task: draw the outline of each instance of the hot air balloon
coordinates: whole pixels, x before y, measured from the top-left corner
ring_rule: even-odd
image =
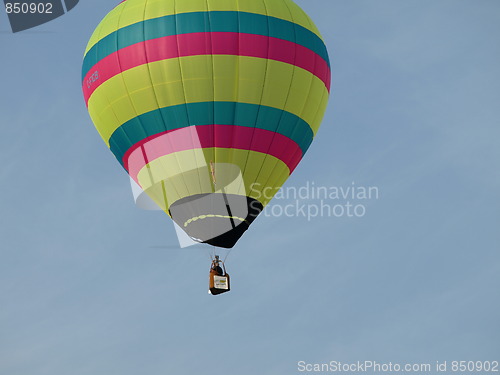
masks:
[[[330,64],[326,47],[318,30],[302,9],[291,0],[125,0],[114,8],[99,24],[88,43],[82,67],[82,83],[84,98],[95,127],[120,164],[145,192],[193,239],[219,247],[231,249],[292,173],[308,149],[318,130],[327,105],[330,87]]]

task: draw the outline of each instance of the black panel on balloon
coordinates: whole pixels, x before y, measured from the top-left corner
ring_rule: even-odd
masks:
[[[253,198],[231,194],[214,193],[212,194],[198,194],[180,200],[171,205],[169,212],[172,218],[189,236],[201,242],[207,243],[217,247],[232,248],[263,209],[262,204]]]

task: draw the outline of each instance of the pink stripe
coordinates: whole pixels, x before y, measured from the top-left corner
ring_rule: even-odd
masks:
[[[263,58],[279,61],[297,66],[310,72],[323,81],[328,91],[330,90],[331,78],[331,73],[326,61],[313,51],[298,44],[277,38],[259,35],[228,32],[215,32],[211,33],[193,33],[170,36],[149,40],[121,49],[98,62],[86,75],[83,82],[83,90],[86,104],[95,89],[112,77],[124,71],[147,63],[186,56],[203,55],[236,55]]]
[[[185,150],[217,147],[218,148],[230,148],[255,151],[271,155],[284,162],[292,173],[302,158],[302,153],[298,145],[291,139],[278,133],[267,130],[255,128],[230,125],[202,125],[188,127],[167,131],[147,138],[131,147],[123,157],[124,165],[132,178],[137,182],[137,175],[145,165],[160,157]]]

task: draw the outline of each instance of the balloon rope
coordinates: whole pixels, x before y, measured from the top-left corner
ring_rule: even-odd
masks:
[[[224,261],[224,264],[231,253],[232,249],[233,248],[229,249],[225,257],[223,263]]]
[[[214,188],[214,194],[216,193],[216,181],[215,166],[213,162],[214,161],[210,161],[210,170]],[[213,215],[214,213],[214,195],[211,196],[211,209]],[[215,247],[216,246],[212,245],[212,260],[216,259],[215,258],[216,252]],[[212,233],[216,232],[215,231],[215,221],[213,221],[212,228]]]

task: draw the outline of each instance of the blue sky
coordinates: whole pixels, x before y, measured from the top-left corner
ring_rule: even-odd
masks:
[[[0,13],[1,72],[0,203],[0,374],[13,375],[206,374],[231,373],[240,375],[297,374],[297,362],[362,361],[434,363],[438,360],[499,360],[500,220],[499,142],[500,136],[500,2],[493,0],[383,0],[373,1],[297,0],[320,28],[331,54],[333,77],[331,102],[316,141],[286,186],[300,187],[308,181],[324,186],[378,186],[380,198],[366,201],[366,216],[355,218],[260,217],[228,258],[234,291],[218,298],[206,295],[208,256],[202,248],[164,249],[157,247],[176,245],[175,231],[165,214],[138,210],[133,204],[128,178],[99,137],[87,115],[80,88],[80,68],[85,45],[97,23],[117,3],[113,1],[84,1],[62,18],[26,32],[11,34],[4,11]]]

